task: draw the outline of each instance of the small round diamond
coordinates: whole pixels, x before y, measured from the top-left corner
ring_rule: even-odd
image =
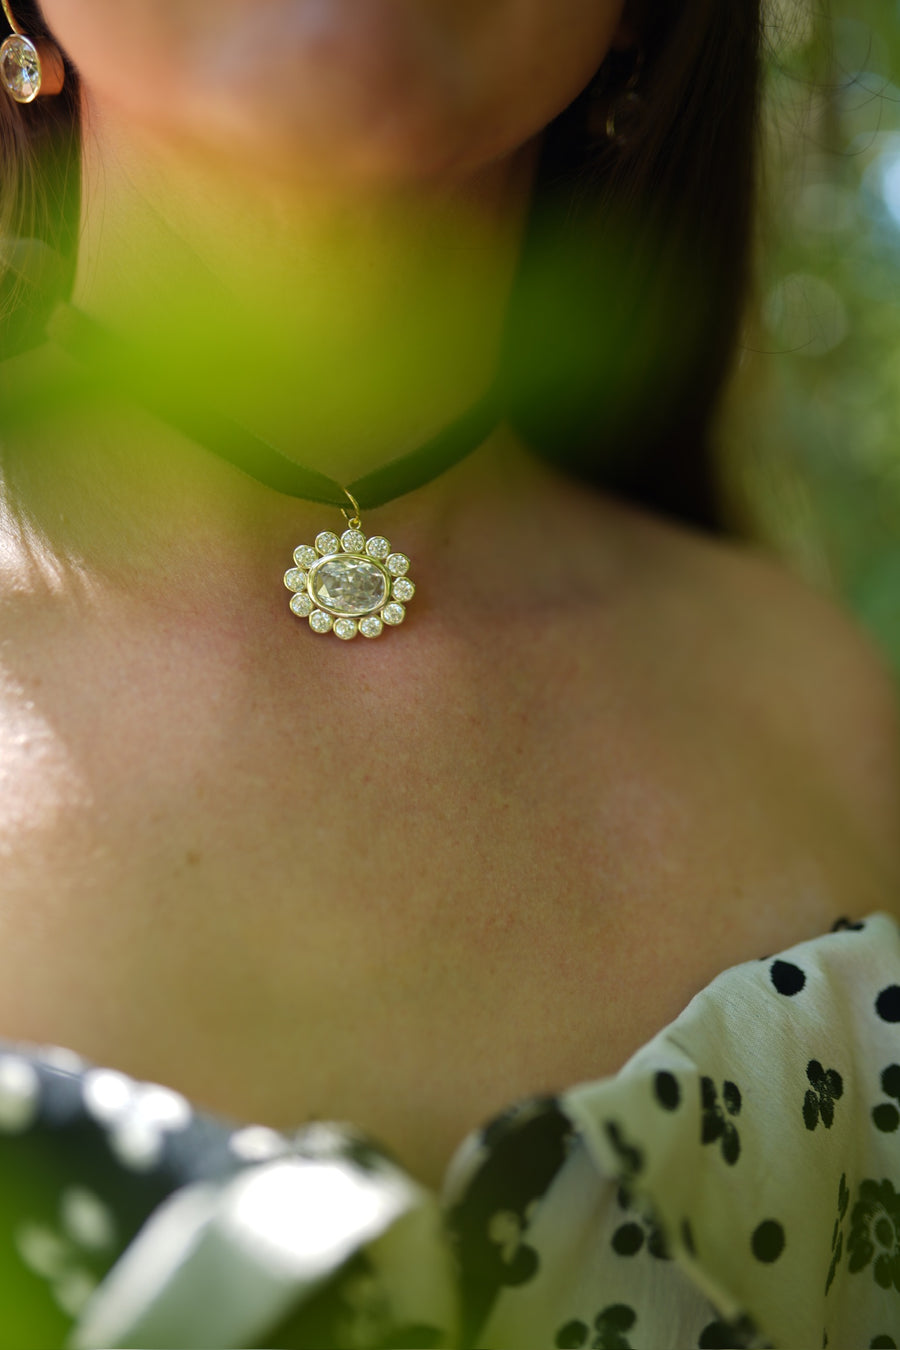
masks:
[[[295,594],[290,601],[290,608],[294,613],[300,617],[306,617],[310,615],[314,607],[313,603],[308,594],[303,593],[301,594]]]
[[[410,565],[409,560],[406,556],[400,553],[392,553],[387,559],[385,565],[388,571],[394,576],[403,576],[408,570]]]
[[[415,593],[415,587],[412,581],[405,577],[399,577],[394,580],[392,587],[392,595],[395,600],[402,601],[408,601],[412,599]]]
[[[309,616],[310,627],[317,633],[327,633],[332,628],[333,622],[333,616],[324,611],[316,608]]]
[[[341,640],[349,640],[356,636],[357,630],[357,625],[354,620],[347,618],[340,618],[334,624],[334,632]]]
[[[345,552],[357,554],[362,553],[365,547],[366,541],[365,535],[361,531],[354,529],[348,529],[342,534],[340,542],[342,547]]]
[[[307,584],[307,573],[300,569],[291,569],[284,575],[284,583],[287,588],[292,591],[297,592],[304,590]]]
[[[366,638],[374,638],[380,635],[383,630],[382,620],[376,615],[369,615],[360,620],[359,626],[359,630]]]
[[[313,566],[318,559],[319,556],[314,548],[308,545],[300,545],[294,552],[294,559],[298,567],[307,570]]]
[[[382,616],[385,622],[391,625],[398,625],[402,623],[405,617],[405,609],[403,605],[395,602],[391,602],[385,606],[382,612]]]
[[[378,560],[385,559],[390,552],[390,545],[388,540],[381,536],[376,535],[369,538],[366,544],[366,552],[372,557]]]
[[[334,532],[324,531],[317,535],[315,542],[316,551],[323,556],[340,552],[340,541]]]

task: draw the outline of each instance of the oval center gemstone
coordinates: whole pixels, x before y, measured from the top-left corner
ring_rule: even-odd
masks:
[[[22,102],[31,102],[39,90],[41,79],[41,70],[37,53],[32,43],[21,36],[13,35],[5,41],[0,49],[0,69],[3,81],[15,100]]]
[[[322,608],[341,615],[356,616],[371,612],[381,607],[387,598],[388,582],[386,575],[377,564],[354,556],[340,556],[327,559],[315,566],[309,577],[309,590],[312,597]]]

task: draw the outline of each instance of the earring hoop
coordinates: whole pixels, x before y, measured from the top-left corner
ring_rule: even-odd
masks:
[[[644,67],[645,55],[642,48],[637,48],[635,55],[635,63],[631,74],[620,95],[610,103],[605,128],[607,138],[620,149],[624,149],[631,141],[631,131],[644,110],[645,100],[636,91]]]
[[[64,87],[65,71],[61,53],[53,43],[42,40],[34,41],[27,37],[13,16],[9,0],[0,0],[0,6],[12,32],[0,46],[0,82],[12,98],[20,104],[30,104],[40,95],[52,96],[60,93]]]
[[[607,68],[603,68],[600,77],[592,88],[592,96],[588,119],[589,132],[593,138],[620,152],[630,148],[638,132],[646,110],[646,101],[637,90],[645,66],[645,52],[640,46],[625,56],[627,61],[630,56],[631,68],[626,79],[621,83],[621,57],[612,72]],[[619,87],[613,89],[609,88],[612,81]]]

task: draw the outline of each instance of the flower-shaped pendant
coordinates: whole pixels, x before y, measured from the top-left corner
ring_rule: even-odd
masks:
[[[360,633],[367,638],[379,637],[386,626],[398,626],[406,618],[406,605],[415,595],[415,586],[408,576],[409,560],[404,554],[392,551],[388,540],[380,535],[367,536],[352,525],[339,536],[329,530],[317,534],[314,545],[300,545],[294,552],[295,566],[286,572],[283,583],[292,594],[290,608],[297,617],[308,619],[311,630],[323,634],[332,632],[345,642]]]

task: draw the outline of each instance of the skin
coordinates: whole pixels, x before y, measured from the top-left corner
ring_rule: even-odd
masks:
[[[722,968],[825,931],[838,915],[892,907],[899,892],[897,714],[882,661],[849,619],[748,546],[714,541],[566,481],[502,428],[458,468],[363,520],[411,554],[420,591],[408,627],[372,643],[315,638],[287,614],[280,577],[296,543],[341,522],[336,512],[281,498],[127,405],[87,410],[24,435],[16,458],[25,514],[5,513],[0,538],[0,846],[4,862],[0,1025],[8,1036],[67,1044],[94,1060],[173,1085],[211,1109],[287,1127],[313,1116],[352,1119],[387,1141],[419,1176],[435,1185],[462,1134],[515,1097],[613,1071]],[[521,237],[539,129],[580,91],[612,44],[635,40],[620,6],[588,0],[376,0],[247,5],[236,0],[46,0],[46,18],[82,71],[86,89],[86,203],[77,302],[121,333],[149,334],[209,398],[339,479],[389,459],[465,408],[489,382]]]
[[[112,104],[121,116],[181,148],[186,141],[248,169],[261,160],[266,177],[274,164],[286,184],[339,179],[356,186],[368,179],[421,182],[425,176],[452,172],[457,178],[511,154],[546,125],[591,78],[611,45],[632,40],[628,25],[622,21],[622,0],[562,0],[553,8],[541,0],[500,0],[486,7],[471,0],[321,0],[269,0],[250,6],[243,0],[199,0],[188,7],[177,1],[47,0],[45,14],[97,98]]]

